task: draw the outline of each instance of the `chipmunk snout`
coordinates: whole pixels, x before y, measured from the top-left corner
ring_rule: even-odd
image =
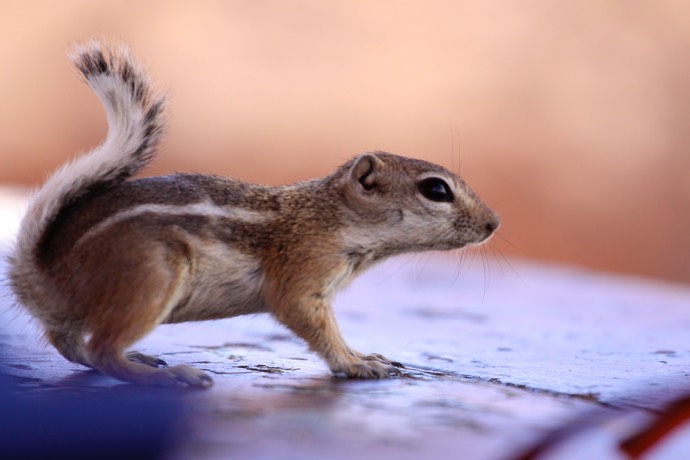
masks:
[[[500,224],[500,218],[498,215],[494,214],[493,215],[490,220],[486,223],[485,228],[487,232],[488,236],[492,234],[499,228]]]
[[[500,217],[495,213],[491,211],[487,214],[485,222],[482,227],[480,227],[482,234],[480,234],[480,238],[476,243],[482,243],[489,239],[493,234],[500,226]]]

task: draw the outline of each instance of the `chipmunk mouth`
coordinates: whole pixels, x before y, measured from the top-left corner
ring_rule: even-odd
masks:
[[[492,235],[486,235],[486,236],[474,241],[470,243],[469,244],[473,246],[477,246],[481,245],[485,243],[490,239]]]
[[[494,234],[492,233],[484,232],[473,229],[466,229],[464,232],[452,240],[439,244],[439,246],[443,245],[445,250],[452,249],[461,249],[466,247],[480,245],[487,241]]]
[[[486,243],[494,234],[496,230],[496,227],[491,226],[487,226],[481,229],[471,229],[465,234],[460,242],[459,248],[471,245],[476,246]]]
[[[488,229],[481,233],[478,232],[478,238],[472,241],[470,244],[475,245],[480,245],[485,243],[494,235],[495,231],[495,229],[489,230]]]

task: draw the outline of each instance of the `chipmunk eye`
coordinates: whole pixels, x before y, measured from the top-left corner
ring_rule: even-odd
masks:
[[[423,180],[418,183],[418,188],[421,194],[426,198],[432,201],[439,202],[452,202],[454,199],[453,193],[447,183],[440,178],[432,177]]]

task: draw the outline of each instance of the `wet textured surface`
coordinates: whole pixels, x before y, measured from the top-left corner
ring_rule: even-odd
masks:
[[[337,298],[336,311],[345,336],[353,347],[364,353],[376,352],[406,364],[402,377],[383,381],[350,381],[330,376],[327,367],[291,333],[264,315],[211,322],[161,326],[134,348],[165,360],[169,365],[188,364],[206,370],[216,382],[209,391],[142,389],[121,383],[66,361],[42,342],[36,325],[11,304],[6,285],[3,289],[0,311],[0,345],[13,398],[74,398],[81,401],[135,394],[137,398],[163,396],[184,408],[175,423],[174,445],[166,459],[266,458],[461,458],[478,459],[515,458],[557,428],[585,423],[590,429],[575,440],[578,453],[589,452],[599,458],[622,458],[615,445],[673,399],[690,389],[690,288],[517,262],[514,267],[470,265],[458,274],[458,263],[452,258],[422,256],[395,260],[373,269]],[[676,436],[667,451],[657,449],[655,458],[671,458],[676,449],[690,447],[684,436]],[[567,450],[543,458],[568,458]]]

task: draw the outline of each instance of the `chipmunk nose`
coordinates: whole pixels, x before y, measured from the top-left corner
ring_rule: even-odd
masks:
[[[485,228],[488,234],[490,235],[498,229],[500,225],[500,218],[496,215],[494,215],[492,219],[486,223]]]

